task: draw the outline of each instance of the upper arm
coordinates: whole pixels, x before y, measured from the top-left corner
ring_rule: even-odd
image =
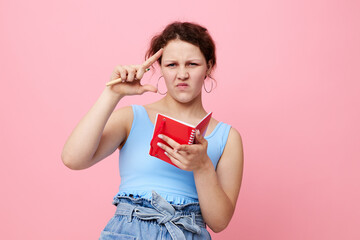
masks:
[[[241,185],[243,172],[243,146],[241,137],[237,130],[233,128],[231,128],[225,148],[217,166],[216,172],[220,183],[224,191],[228,197],[231,201],[234,207],[235,207]]]
[[[121,145],[125,142],[128,135],[130,131],[133,119],[133,112],[131,106],[119,109],[113,112],[109,118],[105,126],[100,140],[99,145],[93,157],[94,164],[105,158],[111,154]]]

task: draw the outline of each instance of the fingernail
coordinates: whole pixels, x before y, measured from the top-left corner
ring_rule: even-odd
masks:
[[[158,137],[161,139],[163,139],[163,135],[159,134]]]
[[[156,144],[160,147],[162,147],[162,144],[159,142]]]
[[[167,152],[164,152],[166,156],[169,156]]]

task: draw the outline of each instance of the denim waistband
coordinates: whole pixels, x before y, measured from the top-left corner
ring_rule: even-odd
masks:
[[[197,234],[201,234],[201,227],[205,228],[206,226],[201,215],[200,208],[198,203],[193,203],[182,205],[172,205],[165,200],[153,190],[152,195],[151,202],[146,199],[135,199],[128,197],[120,197],[117,206],[116,215],[120,215],[127,216],[130,223],[133,216],[134,216],[142,220],[156,220],[158,224],[163,224],[171,236],[173,240],[185,240],[185,237],[182,231],[180,230],[179,225],[189,231]]]

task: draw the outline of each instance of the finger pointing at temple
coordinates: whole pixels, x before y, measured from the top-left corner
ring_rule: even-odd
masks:
[[[148,68],[154,63],[161,57],[163,52],[163,48],[162,48],[159,50],[153,55],[146,60],[141,66],[138,70],[136,76],[137,79],[141,79],[143,75],[146,71],[147,67]]]

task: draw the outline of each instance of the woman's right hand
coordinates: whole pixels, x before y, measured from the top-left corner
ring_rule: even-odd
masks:
[[[108,87],[113,91],[123,96],[130,95],[139,95],[149,91],[153,92],[157,92],[157,88],[152,85],[142,85],[140,82],[147,68],[148,68],[161,57],[163,50],[162,48],[140,65],[120,65],[116,66],[112,74],[110,81],[116,80],[121,78],[121,82],[115,84]]]

